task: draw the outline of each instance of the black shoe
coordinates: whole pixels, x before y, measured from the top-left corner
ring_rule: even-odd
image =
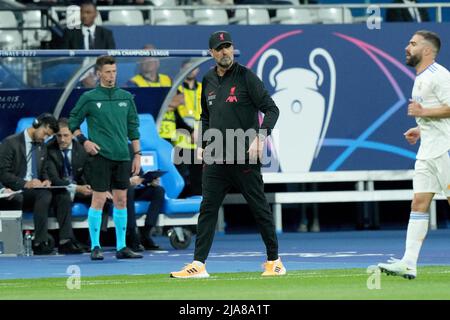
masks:
[[[73,244],[78,248],[79,248],[84,252],[82,253],[86,252],[86,253],[91,251],[90,248],[90,246],[83,243],[75,239],[72,239]]]
[[[95,246],[91,252],[91,260],[103,260],[104,258],[102,251],[100,247],[96,246],[96,248]]]
[[[142,252],[146,249],[141,245],[141,239],[140,237],[138,228],[134,228],[136,229],[128,229],[127,231],[127,235],[126,242],[131,250],[135,252]]]
[[[116,258],[119,259],[134,259],[143,258],[143,256],[134,252],[129,248],[127,247],[125,247],[120,250],[116,252]]]
[[[134,244],[130,246],[131,250],[135,252],[141,252],[145,251],[145,250],[144,246],[138,243],[139,244]]]
[[[160,246],[154,243],[154,242],[151,237],[147,237],[143,242],[143,245],[146,250],[160,250]]]
[[[80,254],[84,253],[84,250],[76,245],[72,240],[70,240],[63,244],[61,244],[59,245],[58,252],[60,254]]]
[[[36,255],[49,255],[54,254],[54,250],[53,246],[50,245],[49,242],[42,242],[37,245],[33,245],[33,254]]]

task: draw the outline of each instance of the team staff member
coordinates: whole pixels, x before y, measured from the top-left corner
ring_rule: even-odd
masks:
[[[0,145],[0,181],[6,187],[14,191],[23,190],[22,194],[16,194],[15,199],[22,209],[24,211],[32,210],[35,229],[33,245],[33,251],[35,255],[44,255],[53,253],[54,240],[48,235],[48,215],[50,210],[52,199],[52,192],[45,187],[52,186],[48,176],[46,163],[47,159],[47,148],[44,142],[47,138],[58,132],[59,128],[56,118],[51,114],[47,113],[43,113],[36,118],[30,127],[19,133],[6,137]]]
[[[198,67],[190,71],[183,82],[178,88],[178,92],[184,96],[184,103],[180,104],[176,110],[176,114],[182,118],[188,132],[179,130],[176,135],[175,149],[175,161],[178,163],[177,168],[184,179],[185,185],[180,197],[184,197],[196,195],[201,195],[201,187],[202,165],[195,161],[196,156],[195,154],[197,147],[195,139],[197,136],[201,113],[201,100],[202,86],[201,82],[197,81],[197,76],[200,70]],[[190,59],[182,62],[181,71],[184,71],[191,67],[192,63]],[[184,161],[177,161],[176,156],[180,156]],[[177,129],[183,128],[183,125],[177,124]]]
[[[264,265],[263,276],[281,275],[285,274],[286,270],[278,256],[278,243],[272,214],[264,194],[260,161],[265,139],[275,125],[279,114],[279,110],[259,79],[252,71],[234,61],[234,48],[230,34],[224,31],[218,31],[211,35],[209,41],[210,52],[216,62],[216,67],[207,72],[202,81],[202,112],[201,116],[202,136],[210,129],[220,130],[222,136],[226,138],[226,130],[233,130],[254,131],[253,137],[248,140],[244,137],[238,137],[236,147],[233,147],[235,138],[224,142],[224,154],[215,154],[213,159],[206,158],[217,141],[218,137],[208,145],[200,137],[197,141],[203,145],[198,149],[200,158],[204,155],[205,167],[202,178],[203,188],[202,192],[203,196],[198,223],[194,257],[194,261],[178,272],[172,272],[170,277],[181,278],[204,278],[209,276],[206,270],[205,263],[211,247],[217,222],[218,210],[226,194],[232,186],[236,187],[245,197],[254,215],[262,236],[267,252],[267,261]],[[259,110],[265,114],[263,123],[259,127],[258,116]],[[238,148],[245,148],[244,152]]]
[[[130,156],[128,146],[128,138],[131,142],[134,152],[134,156],[132,164],[132,174],[137,175],[140,170],[140,160],[141,154],[139,136],[139,119],[132,95],[128,92],[119,88],[115,87],[117,68],[115,60],[112,56],[99,56],[96,61],[96,70],[100,83],[98,87],[83,94],[70,114],[69,127],[74,134],[91,156],[88,163],[87,172],[88,181],[93,191],[92,201],[88,213],[88,221],[91,240],[91,260],[103,260],[103,255],[100,246],[100,233],[102,210],[106,201],[108,191],[112,189],[114,207],[113,212],[113,218],[116,230],[117,250],[116,255],[117,259],[138,258],[143,258],[125,246],[127,217],[126,198],[130,175],[129,168]],[[85,117],[87,121],[90,141],[83,135],[79,128]]]

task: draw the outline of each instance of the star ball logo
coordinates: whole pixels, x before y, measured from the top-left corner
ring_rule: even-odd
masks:
[[[67,27],[69,30],[76,29],[80,29],[81,27],[80,11],[80,7],[76,5],[71,5],[67,7],[66,12],[66,23]]]

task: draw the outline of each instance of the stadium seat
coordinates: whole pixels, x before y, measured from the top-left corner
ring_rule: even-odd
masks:
[[[22,49],[22,37],[19,31],[13,30],[0,30],[0,49],[7,50]],[[12,11],[0,11],[0,29],[5,28],[17,28],[18,24],[15,16]]]
[[[149,114],[140,114],[139,117],[140,121],[141,147],[143,153],[150,151],[156,152],[159,170],[168,172],[161,177],[161,184],[164,188],[166,192],[166,199],[164,204],[163,211],[165,214],[170,215],[181,213],[198,213],[202,198],[197,196],[183,199],[177,199],[184,187],[184,181],[172,161],[172,154],[173,146],[165,140],[159,137],[153,117]],[[142,210],[142,203],[139,210]]]
[[[153,22],[156,25],[184,25],[188,24],[188,19],[184,11],[185,10],[157,10],[153,11],[155,15]]]
[[[176,6],[177,4],[178,3],[174,0],[152,0],[152,4],[155,6]]]
[[[144,20],[142,12],[139,10],[111,10],[108,14],[108,25],[124,25],[129,26],[138,25],[142,25],[144,24]]]
[[[346,8],[345,9],[331,8],[321,8],[323,9],[319,9],[318,14],[319,21],[325,24],[332,24],[351,23],[353,22],[353,18],[350,9]],[[343,15],[344,12],[344,17]]]
[[[87,217],[88,215],[88,209],[89,211],[88,205],[87,205],[83,203],[74,203],[72,206],[72,216],[75,217]]]
[[[271,19],[271,22],[277,22],[281,24],[308,24],[315,23],[317,19],[313,11],[306,9],[301,9],[289,8],[287,9],[277,9],[275,17]]]
[[[248,9],[250,10],[242,9],[236,9],[235,14],[235,15],[231,20],[230,18],[230,23],[244,24],[255,25],[259,25],[270,24],[270,19],[268,11],[265,9]]]
[[[195,9],[193,15],[193,20],[196,24],[201,25],[226,25],[229,23],[228,16],[226,10],[222,9]]]
[[[13,12],[11,11],[0,11],[0,28],[13,28],[18,26],[17,20]]]
[[[49,30],[39,29],[41,30],[35,29],[37,30],[23,30],[23,38],[24,42],[27,47],[41,47],[41,41],[51,41],[51,33]],[[30,28],[42,28],[41,19],[41,11],[37,10],[32,10],[30,11],[25,11],[23,14],[23,21],[24,19],[23,27]]]
[[[22,49],[22,37],[18,31],[10,30],[0,30],[0,49],[5,50],[13,50]]]
[[[26,117],[19,119],[19,120],[17,124],[15,133],[18,133],[23,131],[27,128],[31,126],[33,121],[34,121],[35,117]]]

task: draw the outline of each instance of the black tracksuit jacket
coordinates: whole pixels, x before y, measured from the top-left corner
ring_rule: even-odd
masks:
[[[216,153],[214,158],[220,162],[225,159],[226,162],[248,160],[248,149],[257,132],[269,136],[279,116],[279,110],[265,88],[263,83],[252,71],[236,62],[231,67],[221,78],[216,72],[216,66],[208,71],[202,80],[202,93],[201,104],[202,108],[201,121],[202,126],[201,130],[202,136],[201,145],[206,151],[215,145],[215,139],[205,139],[205,132],[209,129],[218,129],[223,134],[225,154]],[[244,137],[230,139],[227,135],[227,128],[232,133],[239,129],[246,131],[250,129],[254,133]],[[259,123],[259,110],[264,114],[264,119],[260,127]]]

